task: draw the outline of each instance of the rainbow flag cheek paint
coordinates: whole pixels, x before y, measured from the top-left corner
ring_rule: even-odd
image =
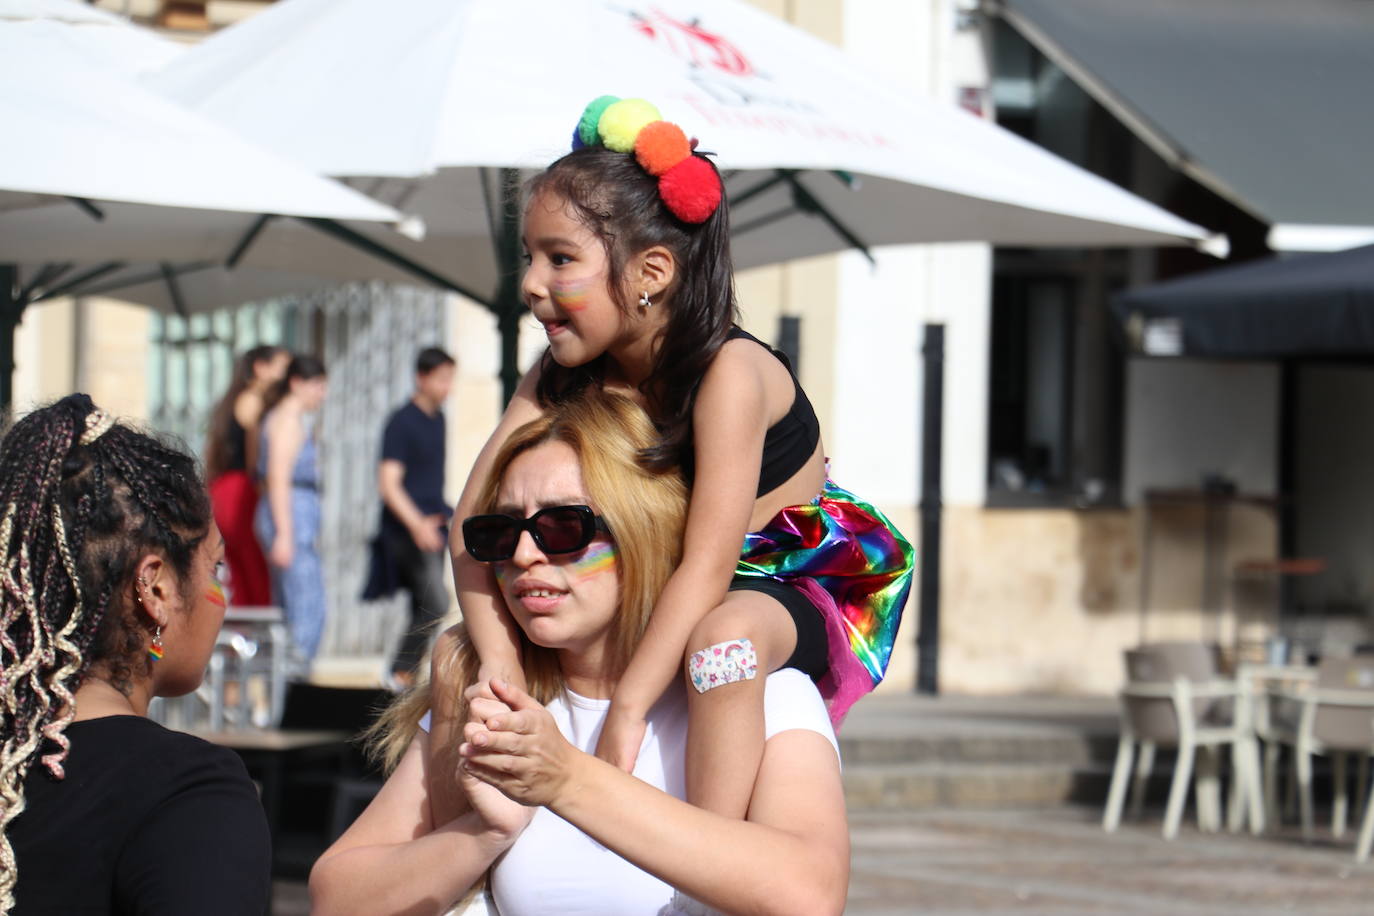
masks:
[[[227,597],[222,585],[217,579],[212,578],[210,585],[206,590],[205,597],[208,601],[218,607],[222,608],[227,607]]]
[[[612,543],[605,541],[596,541],[591,544],[574,560],[569,563],[569,571],[583,580],[597,576],[610,570],[616,565],[617,552],[615,547]]]
[[[580,281],[563,281],[555,284],[551,290],[551,295],[556,305],[567,312],[578,312],[584,310],[590,303],[590,294],[592,283],[588,280]]]

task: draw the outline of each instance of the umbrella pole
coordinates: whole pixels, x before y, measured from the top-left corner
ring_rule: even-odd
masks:
[[[19,292],[19,278],[17,266],[10,264],[0,264],[0,422],[8,422],[12,412],[15,333],[23,312],[25,303]]]
[[[500,281],[495,303],[495,308],[501,340],[501,355],[500,378],[502,385],[502,407],[509,403],[517,388],[520,376],[517,362],[519,333],[519,321],[525,309],[520,293],[520,200],[519,173],[518,169],[502,168],[500,172],[500,192],[499,225],[495,241]]]

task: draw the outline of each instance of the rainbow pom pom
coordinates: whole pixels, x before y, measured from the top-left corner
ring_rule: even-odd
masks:
[[[573,133],[571,146],[574,151],[599,145],[616,152],[633,153],[641,167],[650,175],[659,178],[659,195],[671,213],[684,222],[696,224],[704,222],[718,209],[723,198],[720,176],[706,159],[693,155],[698,141],[689,139],[678,125],[663,120],[658,109],[645,99],[624,99],[604,94],[586,106]]]
[[[659,179],[659,193],[666,206],[679,219],[688,223],[702,223],[714,213],[721,201],[722,190],[719,178],[709,162],[702,158],[690,156],[665,172]]]
[[[620,101],[620,96],[604,95],[590,101],[583,110],[583,117],[577,119],[577,139],[583,141],[583,147],[594,147],[600,138],[596,130],[596,122],[600,121],[600,116],[606,109]]]
[[[598,123],[605,110],[620,100],[614,95],[603,95],[594,100],[586,106],[579,120],[576,131],[577,137],[583,146],[595,146],[600,139],[598,132]]]
[[[636,139],[641,130],[651,123],[661,119],[661,115],[656,107],[642,99],[623,99],[612,104],[603,111],[598,122],[598,132],[605,147],[618,152],[628,153],[634,149]]]
[[[660,120],[648,124],[639,132],[634,145],[635,156],[642,167],[651,175],[660,176],[691,155],[691,146],[683,130],[674,123]]]

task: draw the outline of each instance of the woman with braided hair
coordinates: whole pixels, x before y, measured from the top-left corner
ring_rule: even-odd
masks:
[[[199,686],[226,608],[216,575],[224,550],[194,459],[114,420],[82,394],[73,394],[20,420],[0,441],[0,814],[0,912],[235,914],[266,912],[270,882],[270,844],[265,817],[243,764],[233,752],[161,727],[145,717],[152,697],[184,695]]]

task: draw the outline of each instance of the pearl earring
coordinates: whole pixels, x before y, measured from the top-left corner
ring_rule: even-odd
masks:
[[[646,291],[642,291],[638,301],[638,305],[643,308],[647,308],[653,305],[650,299],[649,295]]]

